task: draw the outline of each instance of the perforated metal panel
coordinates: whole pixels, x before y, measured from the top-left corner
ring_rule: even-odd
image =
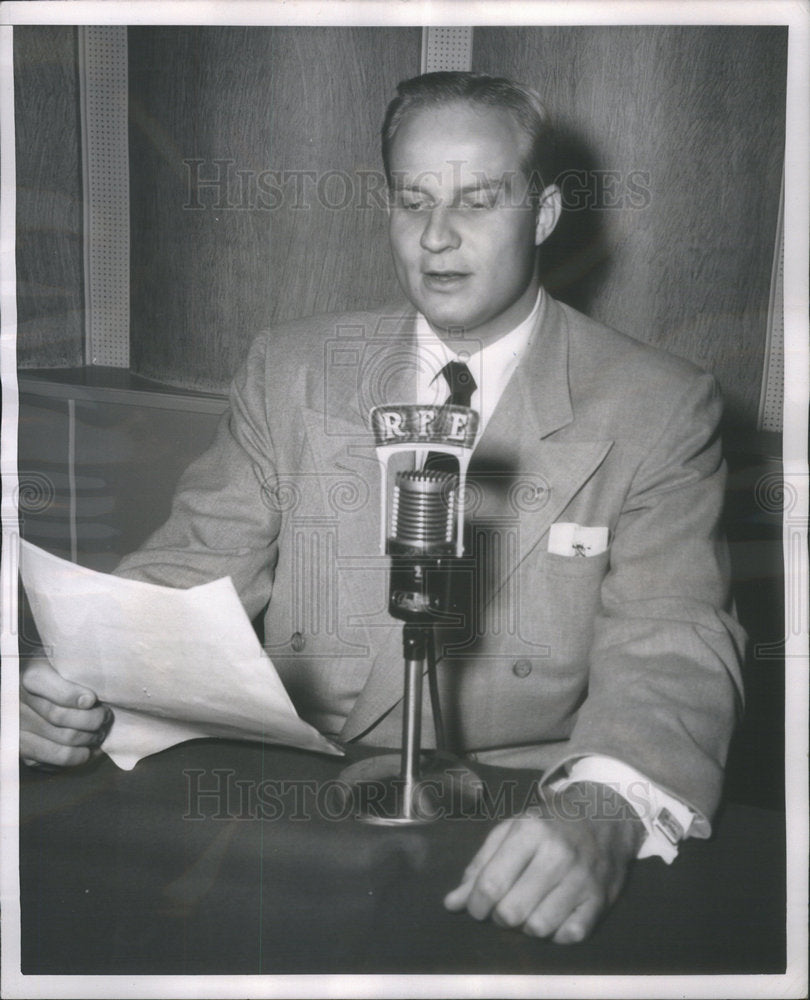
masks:
[[[784,317],[783,294],[784,238],[784,180],[783,176],[776,237],[769,306],[766,346],[758,420],[759,429],[767,431],[781,431],[783,423],[784,383]]]
[[[422,44],[421,73],[458,70],[466,71],[470,70],[472,61],[472,27],[427,27],[423,29]]]
[[[94,365],[129,368],[129,177],[128,142],[127,27],[79,26],[79,64],[83,161],[85,298],[86,320],[86,363]]]

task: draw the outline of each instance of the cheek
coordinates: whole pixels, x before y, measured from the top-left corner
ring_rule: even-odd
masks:
[[[535,248],[534,243],[535,228],[532,214],[524,211],[506,211],[502,214],[491,216],[473,237],[482,253],[494,261],[508,261],[514,266],[524,267],[527,261],[533,260]]]
[[[536,255],[536,248],[534,244],[534,229],[526,227],[520,234],[511,233],[509,239],[505,240],[502,246],[501,261],[510,268],[516,277],[524,277],[533,271]]]

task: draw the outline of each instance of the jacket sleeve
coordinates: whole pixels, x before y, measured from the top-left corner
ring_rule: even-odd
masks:
[[[589,667],[589,688],[563,756],[553,769],[584,755],[601,754],[623,760],[696,811],[693,835],[708,836],[710,819],[719,803],[727,747],[744,698],[739,667],[746,637],[731,613],[728,552],[720,525],[726,476],[717,429],[722,405],[714,378],[703,374],[689,384],[635,471],[611,543],[610,567],[601,587],[602,607],[595,624]]]
[[[231,385],[229,410],[224,414],[211,447],[188,467],[180,479],[168,520],[135,552],[125,557],[115,571],[118,575],[171,587],[189,587],[229,575],[250,617],[257,615],[270,599],[278,553],[277,540],[280,528],[279,505],[272,502],[276,476],[273,441],[268,423],[266,381],[267,336],[262,335],[253,342],[247,361]]]

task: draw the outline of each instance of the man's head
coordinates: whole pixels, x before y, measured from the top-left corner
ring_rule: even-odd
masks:
[[[389,107],[383,128],[383,154],[390,193],[390,234],[396,272],[405,292],[441,337],[454,340],[460,334],[486,344],[500,338],[530,313],[539,285],[535,248],[551,233],[560,215],[559,189],[542,184],[540,169],[545,160],[548,118],[535,92],[506,80],[467,73],[435,73],[404,82]]]
[[[405,80],[397,86],[397,95],[388,106],[382,128],[382,156],[386,179],[391,184],[391,145],[399,127],[405,118],[417,111],[461,103],[475,105],[481,108],[492,108],[510,115],[522,133],[523,143],[520,166],[530,183],[533,193],[540,194],[553,175],[551,126],[549,116],[537,91],[501,76],[487,76],[482,73],[454,72],[428,73]]]

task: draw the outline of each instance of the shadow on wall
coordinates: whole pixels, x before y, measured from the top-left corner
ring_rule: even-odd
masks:
[[[744,718],[732,742],[726,772],[726,799],[774,809],[784,809],[784,783],[785,642],[786,628],[784,592],[785,567],[782,548],[783,512],[790,526],[790,511],[795,499],[783,481],[780,434],[762,432],[758,434],[740,433],[727,439],[725,449],[729,472],[726,496],[725,523],[731,557],[732,591],[739,619],[749,637],[743,669],[746,702]]]
[[[541,249],[541,264],[544,284],[551,295],[587,315],[592,315],[594,302],[602,286],[608,279],[611,267],[610,250],[606,234],[606,209],[612,196],[609,187],[599,181],[606,173],[592,148],[581,135],[571,129],[560,126],[555,133],[554,180],[560,186],[563,197],[563,212],[557,228]]]

